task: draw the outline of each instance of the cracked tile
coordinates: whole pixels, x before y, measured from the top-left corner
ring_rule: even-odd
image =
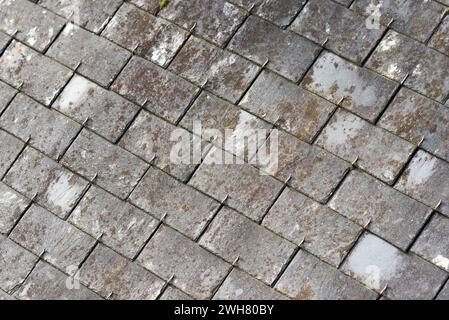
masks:
[[[15,225],[20,218],[30,202],[30,201],[9,187],[5,183],[0,182],[0,234],[8,234]]]

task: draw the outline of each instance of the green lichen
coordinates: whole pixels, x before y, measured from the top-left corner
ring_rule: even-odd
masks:
[[[161,10],[166,6],[167,6],[170,0],[162,0],[159,5],[159,9]]]

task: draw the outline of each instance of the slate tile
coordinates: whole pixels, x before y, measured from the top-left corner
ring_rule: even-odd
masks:
[[[304,141],[310,142],[324,125],[334,110],[335,106],[323,99],[304,90],[292,83],[273,73],[264,71],[258,78],[241,101],[239,105],[243,108],[271,123],[277,123],[280,127]]]
[[[440,215],[435,215],[419,237],[413,246],[412,251],[441,268],[449,271],[449,240],[447,236],[449,229],[449,219]]]
[[[6,48],[11,38],[5,33],[1,32],[0,33],[0,53]]]
[[[13,98],[17,91],[8,85],[2,82],[0,82],[0,114],[6,108],[8,104]]]
[[[2,290],[0,290],[0,301],[11,301],[16,300],[15,298],[9,295]]]
[[[159,14],[162,17],[174,22],[184,28],[189,30],[196,23],[195,33],[220,46],[224,45],[232,36],[235,31],[243,21],[245,17],[245,12],[234,5],[225,1],[217,0],[211,0],[206,3],[200,0],[192,0],[188,2],[180,0],[172,0],[167,4]]]
[[[449,17],[446,16],[441,25],[434,35],[432,37],[429,43],[429,46],[447,55],[449,55]]]
[[[144,245],[154,231],[157,226],[157,221],[142,211],[131,205],[127,202],[124,202],[102,190],[96,187],[91,187],[74,210],[70,217],[69,221],[82,230],[96,238],[101,237],[102,242],[128,258],[133,259],[138,252]]]
[[[254,300],[287,300],[287,298],[262,282],[237,269],[233,269],[220,288],[214,296],[214,300],[239,300],[243,301]]]
[[[292,21],[296,15],[303,7],[306,2],[305,0],[263,0],[254,8],[253,12],[257,15],[262,17],[272,22],[281,27],[287,27]],[[250,2],[256,2],[255,0]]]
[[[94,291],[103,297],[107,298],[112,294],[111,298],[115,300],[155,300],[164,286],[164,282],[135,263],[124,258],[113,251],[99,244],[83,265],[79,273],[81,281]]]
[[[53,58],[72,69],[76,68],[81,61],[81,64],[77,70],[81,74],[97,82],[103,86],[108,86],[114,79],[128,60],[131,54],[124,49],[109,41],[101,37],[84,30],[73,24],[69,23],[58,38],[52,45],[46,55]]]
[[[376,300],[377,294],[355,281],[338,270],[321,261],[315,257],[302,250],[297,254],[280,279],[275,288],[280,291],[297,300]]]
[[[21,41],[39,51],[43,52],[54,39],[62,28],[65,21],[56,15],[27,0],[1,0],[0,3],[2,10],[0,14],[0,30],[12,36],[17,31],[16,38]]]
[[[424,205],[406,196],[378,180],[360,171],[356,170],[351,172],[333,198],[329,204],[332,209],[340,213],[344,216],[360,225],[365,226],[370,222],[368,229],[394,245],[406,250],[415,238],[431,213],[430,209]]]
[[[0,150],[2,151],[0,155],[0,176],[2,177],[6,174],[8,170],[15,160],[20,153],[24,145],[20,140],[8,133],[0,129]]]
[[[172,283],[185,292],[197,299],[207,299],[211,297],[215,288],[217,287],[228,273],[230,266],[225,262],[202,248],[196,243],[170,228],[162,226],[152,238],[138,259],[139,263],[146,268],[164,279],[168,281],[174,275]]]
[[[111,144],[99,136],[84,129],[73,143],[62,160],[62,163],[87,179],[92,180],[96,176],[96,183],[115,195],[123,199],[129,194],[142,176],[148,166],[145,162],[115,145]]]
[[[446,283],[446,284],[442,291],[441,291],[436,299],[437,300],[447,300],[445,301],[449,300],[449,283]]]
[[[190,300],[194,300],[182,291],[171,286],[168,286],[166,290],[164,292],[159,299],[159,300],[168,301]]]
[[[275,71],[295,82],[299,80],[313,62],[320,51],[319,47],[308,40],[303,38],[292,32],[280,29],[265,21],[254,16],[250,16],[243,26],[239,30],[230,43],[228,48],[259,64],[263,64],[269,59],[268,69]]]
[[[316,144],[346,160],[351,162],[358,158],[357,166],[387,183],[391,184],[399,174],[414,150],[415,146],[386,131],[379,128],[346,111],[340,110],[339,109],[319,137]]]
[[[114,143],[123,133],[128,125],[132,120],[139,109],[137,106],[111,91],[106,90],[94,83],[80,76],[75,75],[62,92],[52,107],[70,117],[80,123],[85,123],[85,126],[99,134]],[[86,119],[89,119],[86,123]]]
[[[112,89],[121,95],[140,105],[144,105],[147,102],[146,108],[171,122],[175,122],[188,106],[196,94],[197,88],[188,82],[157,66],[141,58],[134,56],[113,84]]]
[[[5,234],[9,233],[23,213],[27,207],[30,201],[3,183],[0,182],[0,234]]]
[[[205,89],[209,90],[219,96],[236,103],[250,85],[252,81],[257,75],[260,68],[246,60],[234,54],[211,45],[205,41],[195,37],[191,37],[183,47],[170,66],[169,69],[199,86],[205,85]]]
[[[421,146],[425,150],[443,158],[449,161],[449,129],[446,124],[449,123],[449,109],[446,107],[432,100],[418,94],[411,90],[404,88],[398,94],[379,122],[379,126],[384,128],[401,137],[415,144],[419,144],[424,136],[424,140]]]
[[[423,151],[418,151],[415,157],[414,157],[395,187],[397,189],[420,201],[433,208],[434,209],[441,199],[442,203],[439,209],[441,213],[449,216],[449,185],[447,182],[449,178],[449,164]]]
[[[218,209],[219,203],[202,194],[193,188],[178,181],[157,169],[150,168],[150,169],[131,195],[130,200],[132,203],[154,216],[160,219],[166,214],[165,222],[185,235],[191,238],[196,238],[202,231]]]
[[[33,205],[27,211],[13,231],[10,235],[11,239],[15,241],[38,256],[44,253],[43,259],[47,261],[61,269],[65,270],[69,273],[73,273],[72,268],[78,266],[87,255],[95,243],[95,239],[84,233],[67,222],[62,220],[43,208]]]
[[[409,300],[432,299],[447,277],[445,272],[435,266],[412,254],[407,255],[383,240],[371,234],[367,234],[359,240],[357,245],[353,250],[343,266],[343,271],[360,281],[370,288],[379,292],[388,284],[388,288],[384,294],[387,299],[400,300]]]
[[[320,57],[304,80],[303,85],[305,88],[355,113],[365,119],[374,122],[384,109],[397,88],[397,84],[382,77],[366,69],[357,66],[327,51]]]
[[[68,214],[82,195],[88,184],[86,181],[70,172],[59,164],[28,146],[23,152],[16,163],[5,177],[4,182],[22,194],[31,199],[37,194],[35,202],[41,205],[59,216],[63,218]]]
[[[147,11],[153,14],[155,14],[160,10],[161,2],[160,0],[131,0],[128,2],[132,3],[142,9]]]
[[[135,53],[161,66],[166,66],[173,58],[188,36],[187,32],[172,24],[135,7],[135,6],[125,3],[116,14],[105,30],[102,35],[114,42],[130,50],[136,49]]]
[[[63,154],[77,134],[82,129],[80,125],[61,114],[40,104],[23,94],[18,94],[7,109],[0,118],[0,126],[13,134],[23,140],[31,139],[29,144],[38,149],[54,159],[58,159],[59,155]]]
[[[11,86],[18,87],[22,84],[22,91],[35,99],[48,106],[53,100],[63,87],[69,80],[72,74],[71,70],[45,56],[41,55],[37,52],[14,40],[0,58],[0,78]],[[44,87],[42,83],[46,84]]]
[[[361,228],[330,209],[321,205],[297,192],[287,188],[283,192],[280,197],[268,213],[263,222],[264,226],[276,233],[298,245],[302,245],[304,249],[330,264],[338,267],[361,232]]]

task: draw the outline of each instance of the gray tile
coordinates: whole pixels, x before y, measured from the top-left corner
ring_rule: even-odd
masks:
[[[20,140],[8,133],[0,129],[0,148],[2,151],[0,157],[0,176],[2,177],[6,173],[17,157],[21,151],[24,145]]]
[[[168,286],[166,290],[164,292],[159,299],[159,300],[168,301],[190,300],[194,300],[182,291],[171,286]]]
[[[9,295],[2,290],[0,288],[0,301],[11,301],[16,300],[15,298]]]
[[[9,233],[23,213],[27,207],[30,201],[3,183],[0,182],[0,234],[5,234]]]
[[[429,46],[447,55],[449,55],[449,17],[446,16],[441,25],[434,35],[432,37],[429,43]]]
[[[252,3],[256,3],[256,6],[253,11],[256,15],[260,16],[272,22],[281,27],[287,27],[292,21],[296,15],[303,7],[307,0],[261,0],[259,4],[255,1],[251,1]]]
[[[128,1],[130,2],[142,9],[147,11],[153,14],[157,13],[160,9],[161,5],[161,1],[159,0],[132,0]]]
[[[12,99],[16,93],[16,90],[8,85],[2,82],[0,82],[0,113],[6,108],[8,104]]]
[[[1,52],[5,49],[9,42],[11,38],[7,34],[0,31],[0,52]]]
[[[437,298],[437,300],[449,300],[449,283],[446,283],[445,287],[443,289],[439,294]]]

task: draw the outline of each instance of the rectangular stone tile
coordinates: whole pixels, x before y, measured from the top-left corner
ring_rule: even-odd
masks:
[[[39,5],[47,8],[73,21],[77,24],[93,32],[97,33],[102,30],[105,25],[109,22],[109,19],[115,12],[122,3],[122,0],[106,0],[84,1],[62,0],[40,0]]]
[[[241,164],[234,159],[234,162],[221,164],[226,161],[219,162],[221,156],[231,158],[228,153],[223,153],[220,149],[214,148],[208,155],[192,178],[189,184],[219,200],[224,200],[228,195],[227,205],[242,212],[250,218],[257,221],[261,219],[282,188],[282,183],[269,176],[263,174],[256,168],[248,164]]]
[[[394,18],[391,28],[400,32],[408,35],[422,42],[426,41],[442,18],[446,9],[443,5],[431,0],[406,0],[394,1],[364,0],[356,0],[351,7],[357,14],[368,16],[375,14],[379,15],[381,24],[388,25]]]
[[[402,139],[369,123],[346,111],[340,110],[339,109],[319,137],[316,143],[327,150],[346,160],[351,162],[358,158],[357,166],[389,184],[393,183],[396,178],[416,147]]]
[[[445,159],[449,161],[449,108],[434,101],[418,94],[411,90],[403,88],[398,94],[393,101],[382,117],[378,125],[407,140],[415,144],[419,144],[424,136],[421,147],[429,152]]]
[[[88,184],[86,181],[70,172],[59,164],[35,150],[29,147],[27,147],[19,158],[17,162],[6,176],[4,182],[27,197],[32,199],[36,194],[35,202],[43,206],[54,213],[63,218],[70,212],[82,195]]]
[[[61,269],[65,270],[69,273],[73,273],[73,269],[81,263],[95,244],[95,239],[89,236],[65,221],[57,217],[45,209],[36,205],[32,205],[10,235],[11,239],[15,241],[38,256],[44,253],[43,259],[47,261]]]
[[[318,46],[294,33],[289,31],[283,30],[261,19],[250,16],[243,26],[233,38],[229,45],[230,49],[259,64],[264,64],[268,58],[269,62],[267,68],[276,72],[296,82],[299,80],[313,62],[321,50]]]
[[[374,122],[384,109],[396,90],[397,84],[384,78],[383,77],[368,70],[357,66],[327,51],[320,57],[304,80],[303,85],[305,88],[355,113],[365,119]]]
[[[370,223],[368,229],[394,245],[406,250],[411,243],[415,238],[431,213],[430,208],[406,196],[376,179],[355,169],[346,179],[329,204],[330,207],[344,216],[360,225],[364,226]]]
[[[81,129],[80,125],[61,114],[40,104],[23,94],[18,94],[7,109],[0,118],[0,127],[7,130],[24,141],[31,137],[30,145],[38,149],[56,160],[69,146],[71,142]]]
[[[0,234],[5,234],[9,233],[23,213],[27,207],[30,201],[0,181]]]
[[[187,39],[188,33],[175,25],[154,16],[129,4],[124,3],[115,15],[105,30],[102,35],[114,42],[134,52],[139,55],[161,66],[165,66],[171,61],[186,39]]]
[[[444,102],[449,93],[449,75],[446,71],[449,67],[449,57],[432,49],[405,36],[390,30],[367,62],[367,67],[372,69],[388,78],[398,81],[402,81],[408,74],[409,76],[405,82],[405,86],[409,87],[437,101]]]
[[[38,257],[32,254],[9,239],[0,235],[0,256],[2,257],[0,260],[0,277],[0,287],[3,291],[8,292],[14,289],[24,281],[38,260]]]
[[[82,230],[96,238],[101,237],[102,242],[128,258],[133,259],[154,231],[157,226],[157,221],[142,211],[126,202],[124,202],[119,199],[96,187],[91,187],[74,210],[70,217],[70,222]]]
[[[108,86],[113,80],[128,60],[131,54],[124,49],[109,41],[101,37],[84,30],[73,24],[69,23],[58,38],[52,45],[46,55],[51,57],[74,70],[80,62],[81,64],[76,70],[81,74],[97,82],[103,86]]]
[[[335,212],[326,207],[321,205],[297,192],[287,188],[269,211],[263,222],[264,226],[298,245],[302,245],[304,249],[330,264],[338,267],[361,232],[361,228]]]
[[[442,201],[438,211],[449,216],[449,185],[447,182],[449,178],[449,164],[423,151],[418,151],[418,152],[409,165],[395,187],[397,189],[403,192],[433,208],[436,207],[440,200]]]
[[[173,61],[169,69],[199,86],[204,86],[208,90],[216,94],[233,102],[237,102],[249,86],[259,71],[259,67],[236,55],[216,47],[196,37],[191,37]]]
[[[43,52],[54,39],[62,28],[65,21],[56,15],[27,0],[0,0],[0,6],[2,9],[0,13],[0,30],[1,30],[12,36],[17,30],[16,38],[21,41],[39,51]]]
[[[166,301],[170,301],[189,300],[194,300],[182,291],[171,286],[168,286],[164,292],[159,299],[159,300]]]
[[[2,151],[0,155],[0,177],[3,177],[21,151],[24,145],[20,140],[8,133],[0,129],[0,150]]]
[[[157,169],[151,168],[130,196],[130,201],[137,206],[154,216],[160,219],[166,214],[164,221],[169,225],[191,238],[195,238],[200,234],[207,224],[212,218],[218,207],[219,203],[211,199],[192,188],[178,181]]]
[[[62,163],[87,179],[91,180],[96,177],[96,183],[115,195],[123,199],[131,192],[148,167],[146,163],[125,150],[108,142],[107,141],[91,132],[84,129],[73,143],[62,160]]]
[[[57,95],[72,75],[72,71],[47,57],[42,55],[19,42],[13,41],[2,56],[0,58],[0,78],[4,81],[12,86],[17,87],[22,86],[22,91],[35,99],[48,106]],[[45,82],[45,86],[41,85]]]
[[[236,265],[255,277],[260,280],[270,285],[275,279],[294,252],[295,246],[291,243],[285,240],[238,213],[228,208],[223,208],[214,219],[206,232],[201,238],[199,243],[206,248],[224,259],[230,263],[232,263],[238,258]]]
[[[447,236],[449,233],[449,219],[440,215],[435,215],[419,237],[413,246],[412,251],[441,268],[449,271],[449,239]]]
[[[369,233],[362,237],[345,262],[343,266],[343,271],[365,284],[368,287],[379,292],[388,286],[384,295],[387,299],[400,300],[413,300],[432,299],[446,279],[447,275],[444,271],[416,256],[412,254],[406,254],[379,238]]]
[[[16,90],[8,85],[2,82],[0,82],[0,114],[5,109],[8,104],[12,99],[16,93]]]
[[[182,0],[171,0],[162,10],[159,15],[177,24],[186,29],[190,29],[196,23],[195,33],[220,46],[224,45],[232,36],[235,31],[243,21],[245,17],[245,12],[232,4],[225,1],[217,0],[211,0],[207,2],[207,6],[202,0],[191,0],[187,2]]]
[[[254,300],[287,300],[287,297],[284,296],[277,292],[272,288],[260,281],[237,269],[233,269],[213,298],[215,300],[239,300],[243,301]]]
[[[447,300],[445,301],[449,300],[449,282],[448,282],[443,289],[439,294],[436,300]]]
[[[114,143],[123,133],[140,108],[112,91],[106,90],[94,83],[80,76],[75,75],[52,106],[54,108],[70,117],[94,131]],[[86,123],[86,119],[89,119]]]
[[[243,108],[271,123],[276,123],[282,128],[304,141],[309,142],[313,139],[329,118],[335,108],[331,103],[315,95],[311,94],[292,83],[273,73],[264,71],[258,78],[241,101],[239,105]]]
[[[155,14],[160,10],[161,2],[160,0],[131,0],[128,2],[132,3],[140,8],[153,14]]]
[[[121,95],[142,106],[164,118],[174,123],[184,112],[197,93],[197,88],[188,82],[157,66],[141,58],[134,56],[113,84],[112,89]]]
[[[70,280],[68,276],[48,264],[44,262],[39,262],[35,268],[19,290],[15,293],[15,297],[21,300],[97,300],[102,299],[84,286],[80,284],[79,288],[75,288],[71,289],[67,284],[74,283],[74,279]]]
[[[192,241],[170,228],[162,226],[152,238],[138,259],[139,263],[146,268],[164,279],[168,281],[174,275],[172,283],[185,292],[197,299],[210,299],[214,291],[228,273],[230,266],[222,260],[202,248],[196,243]]]
[[[432,37],[429,43],[429,46],[447,55],[449,55],[449,17],[446,16],[441,25],[434,35]]]
[[[280,279],[275,288],[292,298],[298,300],[376,300],[377,294],[355,281],[338,270],[330,266],[302,250],[297,254]]]
[[[80,279],[84,284],[103,297],[118,300],[154,300],[160,293],[164,285],[163,281],[135,263],[124,258],[113,251],[99,244],[88,258],[79,272]]]
[[[328,40],[325,47],[342,56],[354,62],[361,63],[374,47],[385,31],[385,27],[375,28],[369,28],[365,17],[356,14],[351,10],[330,0],[314,0],[309,1],[298,17],[291,26],[291,30],[298,33],[315,42],[321,44]]]

